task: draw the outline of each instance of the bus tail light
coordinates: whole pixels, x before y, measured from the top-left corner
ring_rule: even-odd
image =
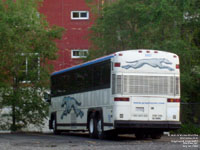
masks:
[[[180,102],[180,99],[167,99],[167,102]]]
[[[176,69],[179,69],[179,64],[176,64]]]
[[[114,101],[129,101],[129,98],[121,97],[116,97],[115,96]]]
[[[120,67],[122,65],[119,63],[114,63],[114,67]]]

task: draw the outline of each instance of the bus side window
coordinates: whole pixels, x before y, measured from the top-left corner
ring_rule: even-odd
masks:
[[[94,88],[97,89],[98,89],[101,84],[101,70],[99,66],[100,65],[96,65],[95,67],[94,65],[93,72],[93,80]]]
[[[110,81],[111,69],[111,65],[110,61],[107,61],[107,62],[99,64],[95,66],[94,67],[93,73],[94,79],[93,77],[94,81],[94,85],[95,89],[108,88],[110,87]]]
[[[103,64],[102,77],[103,83],[105,88],[110,88],[110,83],[111,69],[111,64],[112,63],[108,62],[104,65]]]

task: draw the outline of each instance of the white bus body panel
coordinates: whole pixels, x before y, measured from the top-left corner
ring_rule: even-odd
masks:
[[[139,50],[137,51],[125,51],[116,53],[116,55],[113,59],[113,68],[112,74],[116,75],[116,82],[111,84],[115,87],[115,92],[113,93],[113,97],[129,97],[131,101],[127,102],[115,102],[114,107],[114,120],[147,121],[180,121],[180,103],[171,103],[167,102],[168,98],[180,99],[180,93],[179,68],[175,68],[179,64],[179,60],[176,54],[166,52],[150,50]],[[175,86],[178,86],[178,94],[175,93]],[[115,67],[115,63],[120,63],[120,67]],[[177,85],[175,85],[175,81],[176,77],[178,78]],[[118,76],[121,81],[117,81],[117,76]]]
[[[57,97],[56,98],[52,98],[52,102],[51,109],[50,107],[51,112],[56,112],[57,124],[62,124],[62,126],[58,126],[57,129],[62,130],[87,130],[87,125],[86,127],[87,121],[87,113],[89,108],[95,108],[99,107],[103,108],[103,114],[104,122],[109,123],[113,123],[112,115],[113,107],[113,102],[109,99],[111,99],[111,89],[104,89],[106,90],[101,90],[86,92],[75,94]],[[68,97],[72,97],[82,104],[81,105],[77,107],[83,112],[83,116],[82,117],[79,115],[77,116],[76,112],[72,109],[70,110],[68,114],[63,116],[63,118],[61,117],[66,109],[67,109],[67,106],[65,104],[62,108],[63,100],[64,98],[70,96]],[[106,130],[112,129],[109,127],[107,127],[103,129]],[[66,125],[66,123],[73,124],[78,124],[76,125]],[[79,124],[83,124],[81,126],[77,125]]]

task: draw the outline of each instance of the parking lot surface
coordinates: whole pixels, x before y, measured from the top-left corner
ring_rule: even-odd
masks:
[[[94,139],[89,138],[88,133],[67,133],[59,135],[54,135],[51,133],[46,134],[36,133],[13,133],[9,134],[0,134],[0,150],[185,150],[200,150],[200,144],[199,146],[200,141],[198,135],[164,135],[161,139],[157,140],[153,140],[149,138],[141,140],[137,140],[134,135],[121,135],[115,139],[108,139],[104,140]]]

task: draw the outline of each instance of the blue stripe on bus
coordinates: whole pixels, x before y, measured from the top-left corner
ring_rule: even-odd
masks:
[[[63,73],[69,71],[73,70],[87,66],[97,63],[107,60],[112,59],[110,58],[114,57],[114,55],[110,55],[108,56],[94,60],[93,60],[89,62],[84,63],[80,65],[74,66],[63,70],[52,73],[51,76],[52,76]]]

